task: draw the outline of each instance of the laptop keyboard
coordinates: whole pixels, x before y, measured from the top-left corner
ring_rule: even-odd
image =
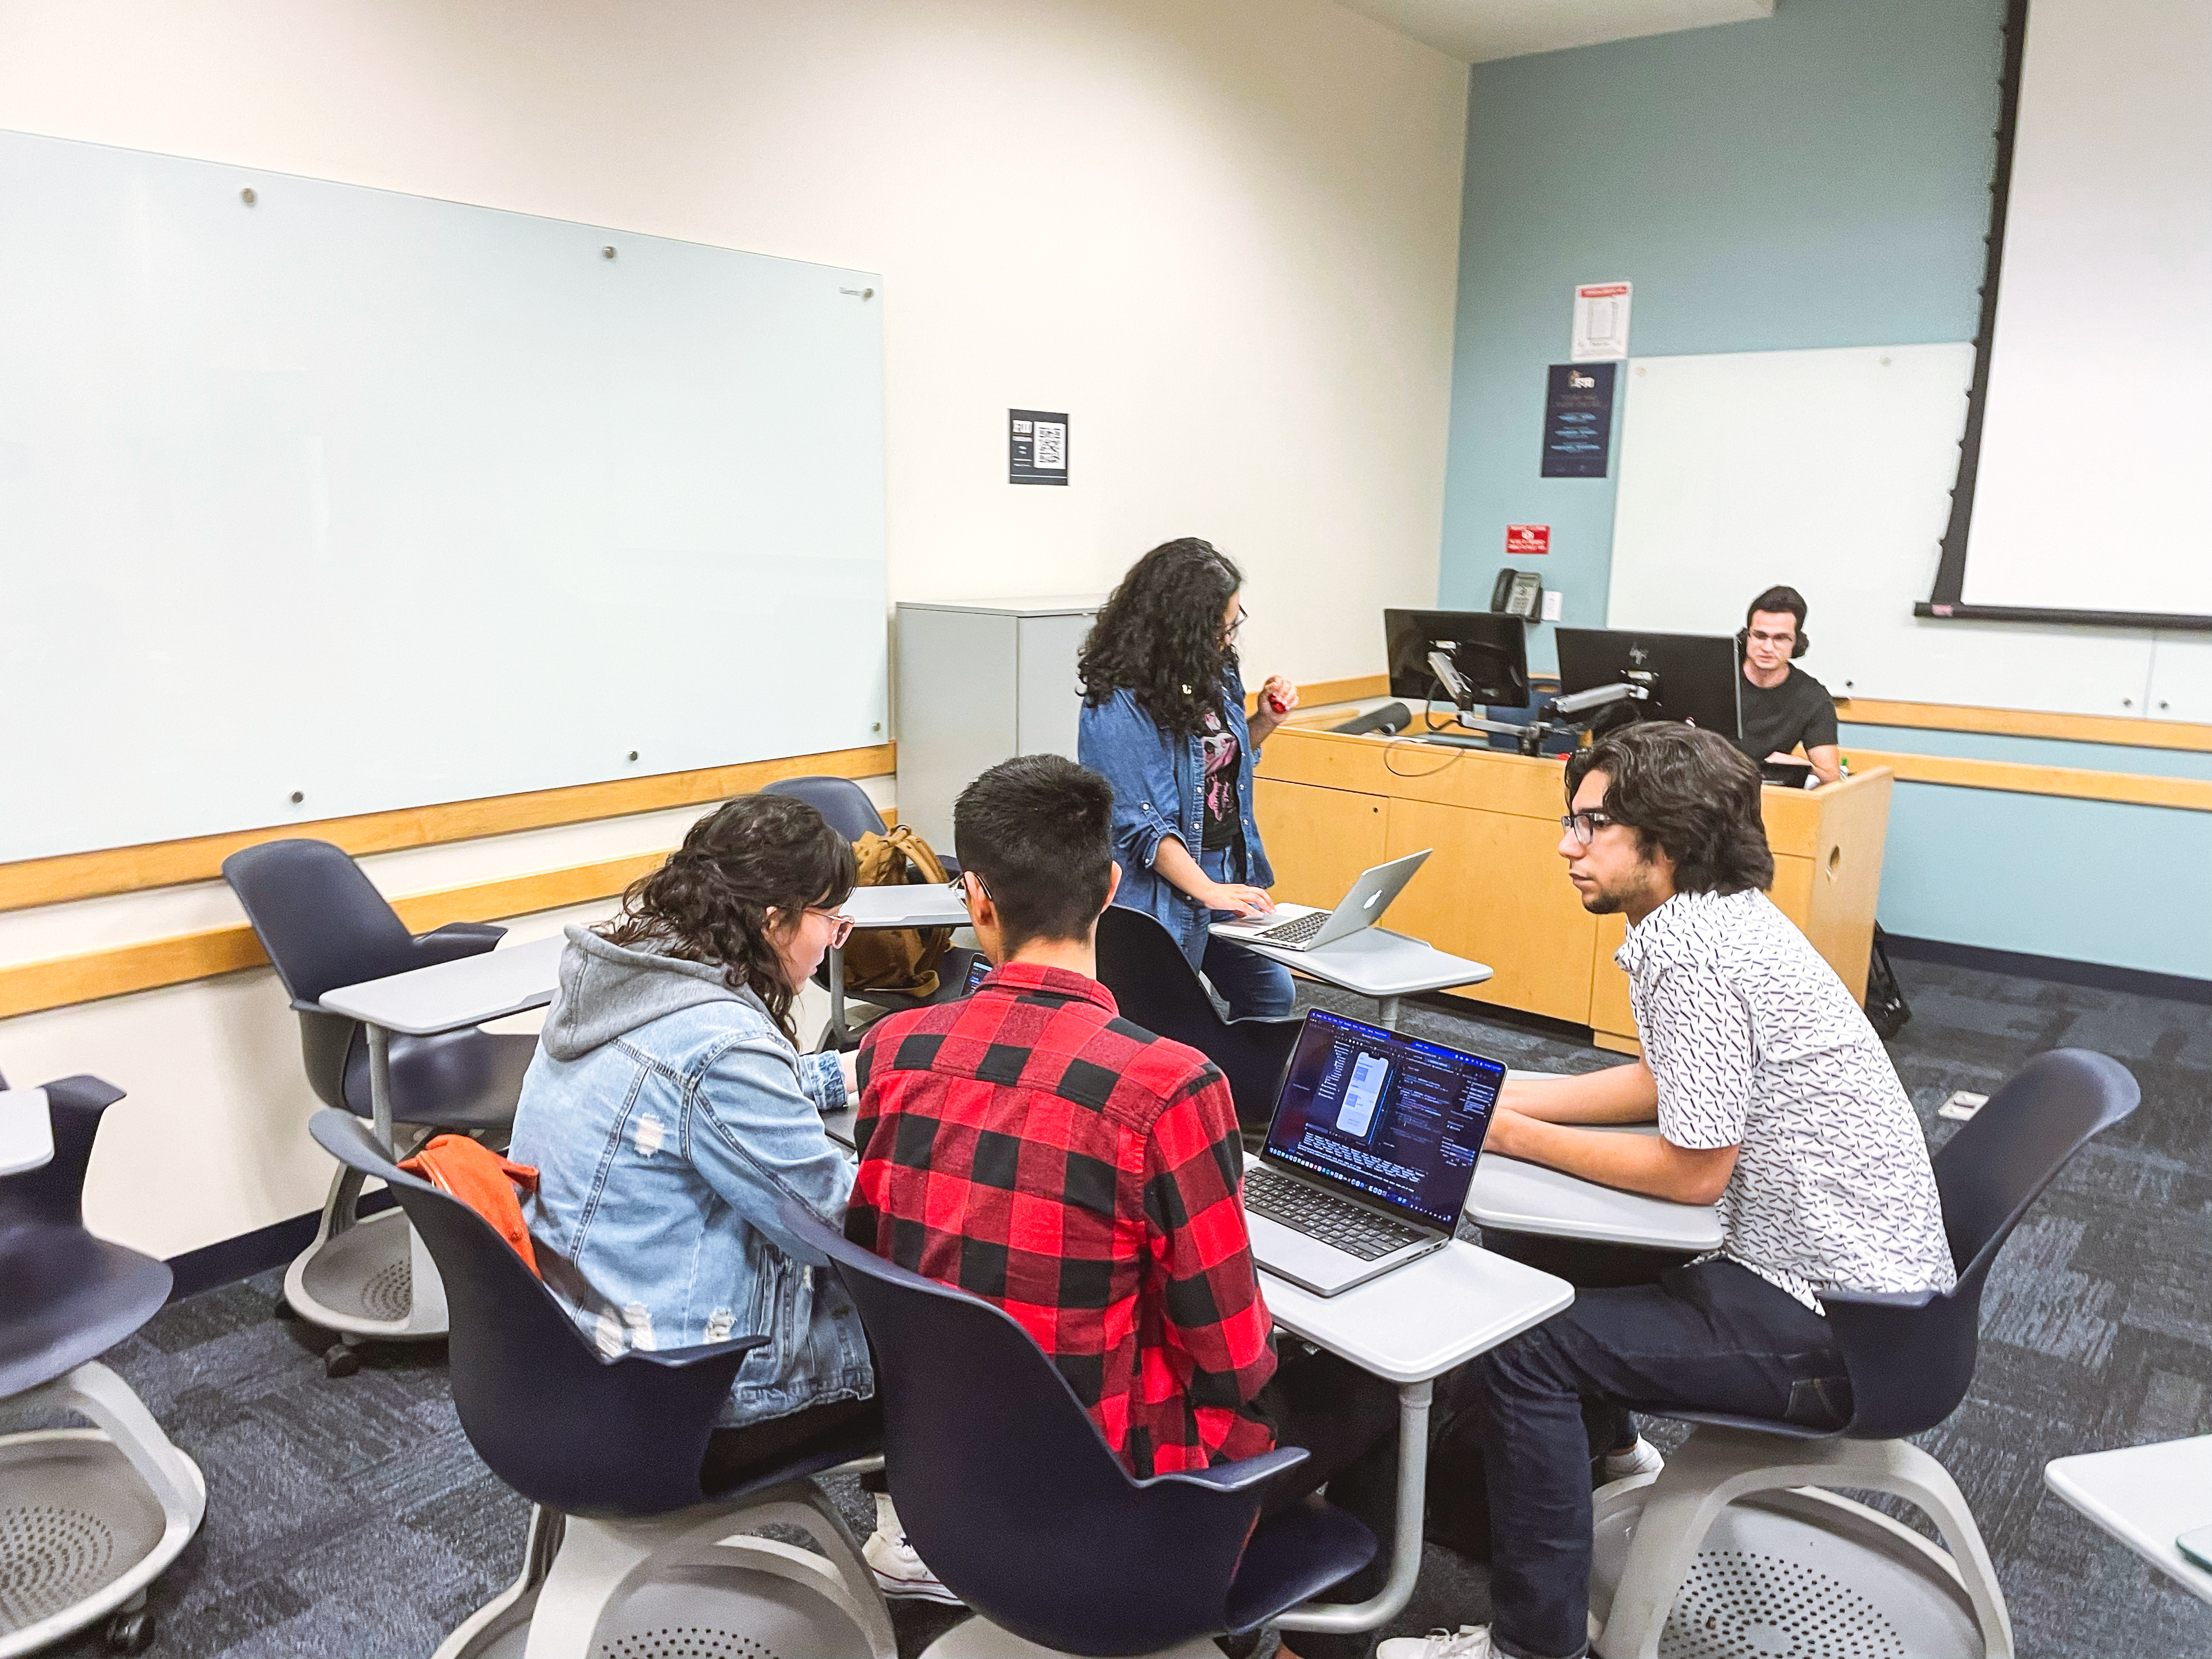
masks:
[[[1254,1165],[1245,1172],[1244,1200],[1247,1208],[1364,1261],[1372,1261],[1430,1236],[1419,1229],[1379,1216],[1348,1200],[1284,1176],[1263,1165]]]
[[[1280,945],[1303,944],[1316,936],[1333,913],[1327,911],[1316,911],[1265,929],[1252,937],[1258,941]]]

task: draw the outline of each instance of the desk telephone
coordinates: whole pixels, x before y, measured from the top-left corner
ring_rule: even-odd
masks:
[[[1508,568],[1499,569],[1488,607],[1492,612],[1513,615],[1526,622],[1537,621],[1542,601],[1541,577],[1535,572],[1523,572]]]

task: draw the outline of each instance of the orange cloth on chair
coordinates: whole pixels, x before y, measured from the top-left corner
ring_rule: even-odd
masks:
[[[434,1137],[420,1152],[399,1164],[399,1168],[421,1178],[474,1210],[516,1250],[534,1274],[538,1273],[532,1243],[525,1224],[515,1188],[536,1193],[539,1173],[537,1169],[516,1164],[466,1136],[448,1133]]]

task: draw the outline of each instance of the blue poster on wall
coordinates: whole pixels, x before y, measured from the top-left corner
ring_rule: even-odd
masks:
[[[1617,363],[1554,364],[1549,367],[1540,473],[1543,477],[1605,477],[1607,473]]]

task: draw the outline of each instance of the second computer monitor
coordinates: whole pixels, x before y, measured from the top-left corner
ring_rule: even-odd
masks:
[[[1648,699],[1620,706],[1632,711],[1628,719],[1681,720],[1734,741],[1740,737],[1741,657],[1734,640],[1725,636],[1688,635],[1634,630],[1561,628],[1556,635],[1561,693],[1565,696],[1622,682],[1643,686],[1651,694]],[[1600,730],[1622,718],[1598,719]]]
[[[1529,698],[1523,621],[1507,613],[1387,609],[1384,615],[1390,694],[1406,701],[1449,701],[1465,711],[1479,706],[1526,707]]]

